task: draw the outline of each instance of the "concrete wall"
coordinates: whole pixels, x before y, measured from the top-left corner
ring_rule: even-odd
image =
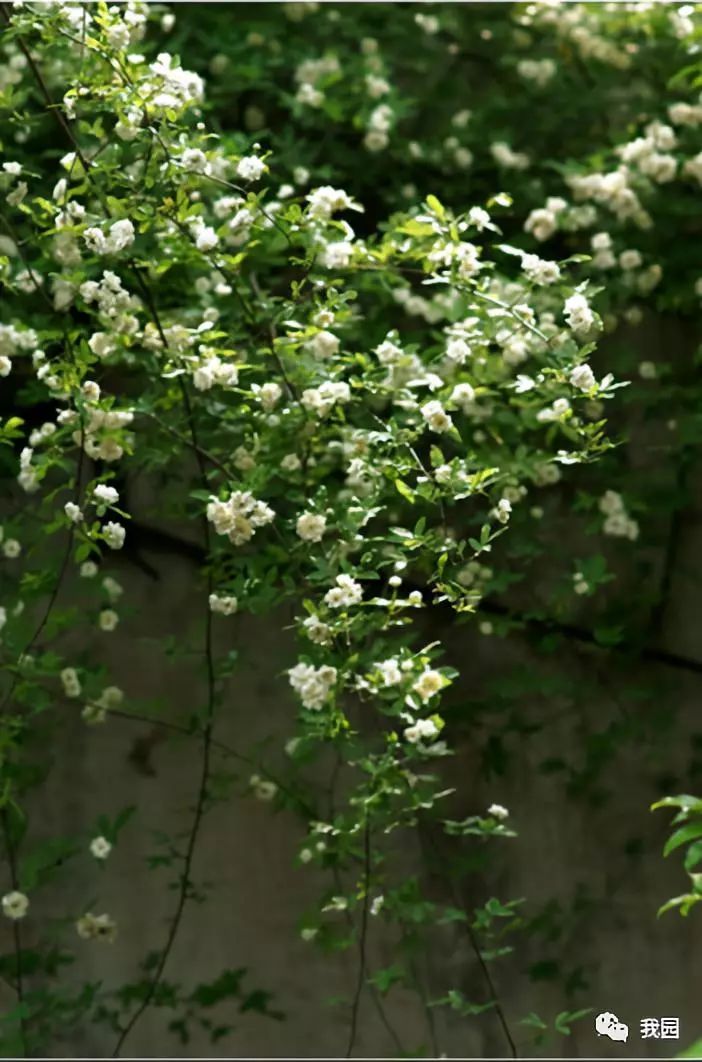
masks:
[[[667,782],[685,779],[699,722],[701,679],[695,672],[610,654],[572,638],[564,640],[550,658],[535,657],[528,630],[507,640],[478,636],[468,627],[438,617],[429,633],[446,641],[449,661],[460,667],[466,697],[517,667],[533,667],[544,687],[519,703],[522,730],[505,739],[509,770],[486,778],[482,753],[491,730],[488,721],[459,737],[457,756],[446,765],[447,780],[458,788],[449,810],[457,816],[478,812],[495,800],[509,807],[520,836],[506,843],[484,877],[477,877],[467,902],[526,896],[525,916],[542,915],[538,934],[515,938],[516,953],[491,967],[505,1015],[522,1057],[669,1057],[702,1034],[698,987],[702,916],[655,918],[659,903],[683,890],[687,882],[678,857],[660,858],[669,816],[646,810]],[[249,966],[247,986],[270,990],[284,1022],[222,1008],[217,1014],[236,1029],[212,1049],[200,1033],[184,1048],[164,1029],[170,1015],[153,1007],[145,1014],[125,1047],[125,1055],[162,1056],[321,1057],[345,1054],[350,1010],[327,1000],[353,994],[359,965],[355,951],[325,955],[299,938],[299,919],[313,904],[327,880],[294,862],[302,827],[290,811],[276,812],[242,792],[252,768],[244,765],[229,798],[206,816],[196,852],[194,878],[214,888],[208,903],[188,905],[165,977],[193,986],[229,967]],[[176,896],[164,888],[169,871],[145,872],[145,860],[155,849],[152,831],[176,832],[187,826],[198,783],[200,756],[196,740],[176,736],[153,745],[148,724],[114,717],[102,727],[85,727],[76,708],[64,703],[52,740],[54,764],[47,789],[33,802],[35,836],[91,833],[98,813],[114,813],[130,802],[139,808],[102,875],[88,856],[72,863],[70,875],[36,897],[25,930],[30,943],[35,927],[72,914],[92,897],[119,922],[119,937],[113,945],[80,942],[78,962],[64,977],[116,985],[137,976],[137,963],[147,950],[162,947]],[[113,572],[125,586],[122,622],[114,634],[96,633],[88,646],[83,632],[72,650],[104,662],[126,694],[125,710],[149,711],[148,699],[162,700],[176,717],[202,703],[202,677],[188,666],[166,661],[155,639],[169,634],[184,642],[193,636],[195,611],[204,601],[194,562],[167,549],[146,549],[142,557],[159,575],[155,581],[121,554],[111,558]],[[287,613],[259,620],[240,616],[215,621],[218,648],[237,647],[243,665],[231,678],[217,719],[216,740],[255,756],[257,743],[270,739],[265,755],[282,764],[284,742],[293,733],[295,708],[282,672],[294,658]],[[656,634],[658,646],[702,661],[702,632],[694,574],[702,540],[702,507],[690,507],[677,540],[669,597]],[[440,928],[420,964],[431,995],[453,984],[478,1003],[488,998],[485,980],[464,930]],[[565,797],[562,775],[543,771],[543,762],[561,755],[584,766],[591,736],[614,724],[629,736],[612,761],[604,765],[598,787],[615,798],[597,804],[588,793]],[[587,1007],[614,1012],[632,1028],[627,1046],[596,1038],[590,1018],[575,1026],[572,1036],[534,1045],[520,1019],[533,1010],[548,1019],[561,1010]],[[495,1012],[464,1021],[435,1012],[437,1049],[449,1056],[502,1057],[507,1046]],[[392,993],[386,1015],[409,1053],[427,1043],[426,1016],[412,994]],[[393,1043],[368,994],[362,1000],[356,1056],[393,1055]],[[430,895],[451,902],[447,882],[435,873],[424,836],[399,853],[407,869],[420,868]],[[112,1034],[89,1026],[52,1049],[52,1055],[105,1056],[115,1044]],[[681,1042],[639,1039],[641,1017],[679,1016]],[[560,675],[597,685],[597,695],[585,706],[545,685]],[[396,942],[374,921],[369,960],[373,968],[393,962]],[[637,709],[625,697],[633,675],[643,687],[661,688],[660,698]],[[540,587],[516,588],[513,603],[528,605],[530,592],[547,597],[547,579]],[[77,600],[77,580],[63,590],[63,602]],[[237,763],[217,752],[217,764],[231,772]],[[331,762],[316,769],[320,785],[328,780]],[[569,620],[587,627],[587,606]],[[663,549],[653,556],[654,571],[662,571]],[[634,575],[623,570],[633,596],[637,591]],[[640,462],[641,449],[632,443],[631,460]],[[670,729],[653,724],[670,716]]]

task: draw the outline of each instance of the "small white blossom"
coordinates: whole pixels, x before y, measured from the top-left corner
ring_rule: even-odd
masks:
[[[434,738],[439,732],[438,728],[432,720],[419,719],[412,725],[404,729],[404,736],[408,742],[414,744]]]
[[[431,430],[437,433],[445,433],[451,430],[453,426],[451,418],[445,411],[441,403],[437,400],[432,400],[421,407],[420,411],[423,418]]]
[[[596,385],[596,379],[590,366],[586,362],[574,367],[569,374],[569,382],[575,387],[586,392]]]
[[[119,499],[118,491],[113,487],[103,484],[97,484],[93,491],[93,496],[99,504],[110,505],[115,505]]]
[[[101,939],[112,943],[116,937],[117,931],[117,927],[115,921],[107,914],[95,915],[89,912],[76,921],[76,929],[79,936],[83,939]]]
[[[305,541],[314,542],[318,542],[322,540],[326,526],[326,520],[325,516],[307,512],[301,515],[297,520],[296,525],[296,531],[298,536]]]
[[[107,858],[112,848],[111,843],[103,836],[98,836],[91,841],[89,846],[91,854],[97,859],[102,860]]]
[[[116,550],[122,548],[126,535],[125,528],[117,522],[111,521],[105,524],[102,529],[104,539],[109,548]]]
[[[76,524],[80,523],[84,519],[82,511],[78,505],[72,502],[67,502],[64,506],[64,510],[66,515],[70,521]]]
[[[236,613],[238,606],[238,602],[236,597],[232,595],[221,595],[213,592],[209,597],[209,607],[212,612],[227,616]]]
[[[15,559],[21,554],[21,545],[17,539],[7,539],[2,546],[2,551],[5,557],[9,559]]]
[[[29,899],[24,893],[14,890],[4,895],[0,902],[3,913],[7,918],[16,921],[25,917],[29,907]]]
[[[236,173],[239,178],[248,182],[259,180],[267,168],[264,162],[254,155],[241,158],[236,168]]]
[[[501,820],[508,818],[510,811],[501,805],[495,803],[490,805],[487,810],[488,815]]]
[[[337,680],[337,669],[326,665],[319,668],[300,662],[289,671],[289,680],[292,687],[300,697],[305,708],[317,711],[321,710],[328,699],[331,691]]]
[[[60,677],[66,696],[71,698],[80,696],[81,692],[81,684],[76,670],[71,667],[62,669]]]
[[[362,600],[362,586],[350,576],[345,574],[341,574],[336,577],[336,585],[325,594],[324,601],[331,608],[346,608],[358,603]]]
[[[564,310],[566,320],[570,328],[576,332],[586,332],[591,329],[595,322],[595,316],[585,296],[576,292],[565,301]]]
[[[100,629],[106,632],[111,632],[116,629],[119,622],[119,617],[116,611],[112,609],[102,609],[99,615],[99,625]]]
[[[413,684],[412,688],[419,696],[421,700],[426,703],[447,684],[440,672],[432,669],[426,669]]]

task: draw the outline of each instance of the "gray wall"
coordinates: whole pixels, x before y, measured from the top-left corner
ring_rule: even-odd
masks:
[[[538,675],[597,682],[598,694],[587,706],[540,688],[519,703],[523,723],[550,721],[531,736],[514,734],[504,742],[510,765],[504,776],[485,777],[481,752],[490,730],[483,725],[459,740],[457,756],[446,764],[447,780],[459,789],[449,808],[457,816],[479,812],[494,800],[509,806],[519,836],[505,843],[485,880],[477,878],[467,902],[525,896],[529,916],[556,902],[560,913],[537,936],[515,937],[516,951],[491,969],[521,1056],[572,1057],[670,1057],[702,1034],[698,987],[702,915],[655,917],[659,904],[687,887],[679,856],[660,858],[670,816],[647,811],[668,775],[679,779],[689,766],[692,736],[699,728],[701,676],[648,660],[630,661],[570,638],[546,661],[539,656]],[[196,852],[194,878],[214,886],[209,902],[188,906],[165,976],[192,986],[228,967],[249,966],[248,986],[270,990],[286,1021],[219,1011],[236,1029],[213,1049],[219,1057],[343,1056],[348,1036],[348,1007],[327,1005],[329,998],[352,995],[358,977],[356,952],[325,954],[299,938],[298,923],[328,882],[318,871],[295,864],[302,827],[295,815],[255,801],[240,783],[205,819]],[[101,875],[89,856],[75,861],[65,879],[36,895],[25,929],[27,940],[52,918],[70,917],[90,899],[118,920],[119,936],[113,946],[79,941],[77,964],[64,975],[79,982],[86,977],[114,987],[135,977],[143,952],[162,946],[176,897],[164,888],[169,871],[145,872],[145,859],[155,851],[151,831],[179,831],[188,824],[201,764],[196,740],[178,737],[153,745],[146,764],[137,755],[150,726],[113,717],[102,727],[85,727],[77,707],[63,701],[53,741],[54,764],[48,787],[33,801],[34,836],[92,833],[96,816],[135,802],[139,809]],[[201,677],[186,664],[165,661],[156,639],[169,634],[184,642],[193,636],[195,610],[204,597],[194,562],[176,552],[155,549],[142,554],[160,575],[156,582],[119,553],[110,558],[110,568],[126,588],[117,632],[61,637],[58,647],[102,661],[126,694],[125,708],[149,713],[148,698],[161,699],[177,716],[202,703]],[[295,707],[283,671],[295,657],[286,613],[272,617],[215,619],[218,648],[238,647],[243,665],[230,679],[215,738],[252,755],[259,740],[274,764],[286,763],[281,747],[294,730]],[[702,536],[702,505],[690,506],[677,536],[668,601],[654,637],[656,646],[702,661],[702,632],[696,576]],[[528,634],[507,639],[477,636],[470,628],[439,617],[428,633],[445,641],[467,695],[514,667],[534,665]],[[591,735],[617,723],[630,727],[630,738],[602,770],[601,787],[617,796],[597,806],[586,799],[565,798],[562,777],[542,771],[544,761],[564,754],[583,763]],[[464,931],[440,928],[422,966],[432,995],[453,984],[476,1002],[487,998],[485,981]],[[627,1046],[596,1038],[590,1018],[577,1025],[572,1036],[533,1047],[520,1021],[530,1010],[551,1018],[561,1009],[611,1010],[631,1026]],[[439,1050],[450,1056],[502,1057],[507,1045],[494,1012],[464,1021],[440,1011],[435,1014]],[[204,1035],[183,1048],[165,1030],[167,1014],[151,1008],[126,1044],[125,1055],[194,1057],[211,1051]],[[426,1019],[414,996],[397,992],[387,1002],[387,1015],[410,1052],[426,1041]],[[394,1049],[370,996],[363,996],[356,1055],[389,1055]],[[447,885],[431,868],[424,837],[417,837],[399,851],[400,865],[421,870],[429,896],[451,902]],[[52,1054],[105,1055],[115,1041],[100,1028],[85,1028],[78,1037],[56,1044]],[[639,1039],[641,1017],[679,1016],[681,1043]],[[369,965],[389,965],[395,957],[394,939],[374,920]],[[526,607],[551,592],[545,572],[543,582],[515,589],[512,603]],[[657,459],[634,433],[628,458],[639,473]],[[662,693],[637,709],[624,696],[633,679]],[[652,552],[655,576],[662,579],[667,516],[662,519],[661,548]],[[578,970],[588,986],[565,998],[562,982]],[[635,573],[622,569],[618,586],[637,598]],[[586,602],[568,621],[586,627],[590,619]],[[555,981],[534,963],[559,961]],[[63,590],[63,603],[78,600],[76,579]],[[653,442],[663,426],[647,424],[642,437]],[[317,768],[317,781],[326,785],[333,763]],[[233,761],[217,753],[216,764],[232,771]],[[573,529],[573,554],[582,548]],[[633,839],[640,855],[626,854]]]

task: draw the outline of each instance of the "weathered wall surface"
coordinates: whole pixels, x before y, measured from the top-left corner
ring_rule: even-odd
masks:
[[[481,778],[475,749],[468,740],[446,771],[462,791],[452,810],[470,813],[497,799],[510,808],[519,832],[484,892],[478,882],[476,898],[526,896],[534,910],[554,899],[567,911],[580,888],[593,900],[567,915],[556,940],[536,938],[493,970],[521,1054],[671,1057],[676,1045],[638,1039],[638,1020],[643,1016],[679,1015],[685,1043],[700,1033],[698,970],[702,922],[655,918],[656,907],[685,883],[679,865],[669,866],[659,858],[665,823],[647,813],[654,778],[687,760],[685,732],[694,729],[699,711],[699,679],[682,675],[676,690],[679,727],[668,748],[620,753],[608,776],[618,798],[600,809],[564,799],[561,781],[539,770],[544,758],[577,745],[579,723],[556,698],[546,702],[555,723],[534,738],[513,741],[508,774],[488,782]],[[348,1007],[326,1005],[329,998],[352,995],[358,973],[355,953],[325,956],[299,938],[297,924],[324,884],[317,872],[295,864],[300,827],[294,816],[242,795],[216,807],[206,818],[196,853],[194,876],[215,886],[207,904],[189,906],[166,975],[193,985],[227,967],[248,966],[250,986],[268,989],[287,1018],[280,1022],[253,1015],[235,1017],[235,1031],[214,1048],[219,1056],[332,1056],[344,1053],[348,1034]],[[162,888],[168,871],[144,872],[145,859],[156,850],[151,832],[183,829],[197,789],[200,761],[196,740],[180,737],[152,748],[147,763],[134,761],[135,742],[151,731],[146,724],[113,718],[105,726],[87,728],[75,709],[68,707],[57,735],[52,781],[34,810],[44,835],[89,832],[96,816],[135,802],[139,813],[110,858],[109,873],[99,874],[90,858],[74,863],[70,879],[37,900],[38,919],[67,916],[92,896],[117,919],[121,931],[114,945],[84,943],[73,976],[115,985],[136,976],[137,956],[162,946],[175,896]],[[181,663],[166,664],[152,639],[166,633],[189,639],[196,600],[191,562],[171,555],[149,554],[146,558],[161,574],[158,583],[118,560],[129,608],[115,634],[96,633],[94,651],[125,691],[128,705],[153,698],[186,707],[199,704],[199,676]],[[279,750],[293,729],[294,708],[281,673],[292,657],[292,645],[281,620],[234,617],[217,623],[219,643],[239,647],[244,666],[232,676],[217,725],[216,740],[246,751],[273,733]],[[628,1048],[597,1039],[588,1020],[569,1038],[532,1049],[518,1020],[532,1009],[545,1016],[565,1006],[560,981],[530,980],[526,968],[544,958],[557,957],[565,974],[580,966],[590,986],[573,996],[572,1006],[611,1010],[633,1025]],[[465,683],[530,661],[526,643],[471,636],[467,627],[446,631],[451,654],[462,663]],[[487,991],[468,940],[458,932],[445,932],[429,959],[429,976],[437,987],[448,982],[461,986],[471,998],[485,1000]],[[450,1056],[502,1056],[506,1043],[494,1014],[462,1023],[437,1016],[439,1048]],[[141,1020],[128,1044],[127,1054],[196,1056],[210,1051],[204,1036],[181,1048],[165,1029],[164,1012],[152,1008]],[[388,1004],[388,1017],[410,1052],[426,1039],[425,1021],[414,1000],[400,995]],[[355,1052],[360,1056],[393,1054],[393,1045],[369,997],[364,998]],[[89,1027],[80,1039],[58,1047],[55,1054],[105,1055],[115,1038]],[[600,651],[586,647],[561,653],[552,666],[588,670],[599,665]],[[670,609],[668,637],[679,647],[677,628],[687,631],[690,651],[695,616]],[[379,929],[372,945],[374,965],[392,962],[392,946]],[[620,710],[615,689],[594,708],[603,726]],[[633,832],[641,841],[642,855],[634,859],[623,850]],[[539,718],[545,703],[537,697],[524,709]],[[405,854],[409,864],[421,865],[420,847]],[[428,876],[428,886],[439,896],[444,885]]]
[[[522,1057],[669,1057],[702,1034],[699,987],[702,916],[655,918],[657,907],[688,884],[678,857],[660,858],[670,816],[647,808],[663,792],[695,787],[689,768],[699,743],[702,674],[643,658],[633,660],[572,638],[559,641],[548,662],[540,653],[535,691],[519,702],[520,724],[501,743],[508,770],[486,777],[482,753],[491,728],[485,720],[458,738],[458,755],[446,764],[447,781],[460,791],[449,804],[456,816],[479,812],[494,800],[509,807],[519,836],[505,844],[487,881],[477,878],[466,902],[527,897],[525,916],[540,914],[537,933],[515,938],[516,953],[494,965],[493,974],[510,1029]],[[327,1002],[354,994],[359,962],[355,951],[325,955],[299,938],[299,921],[328,883],[317,871],[295,863],[302,826],[291,811],[274,812],[244,792],[252,766],[240,763],[241,779],[204,819],[192,875],[214,889],[206,904],[189,904],[165,976],[192,986],[228,967],[248,966],[247,986],[273,992],[272,1006],[285,1012],[284,1022],[222,1008],[217,1017],[236,1026],[213,1050],[220,1057],[335,1057],[346,1052],[350,1008]],[[163,947],[176,896],[163,887],[172,871],[145,872],[145,861],[157,850],[154,831],[174,833],[187,827],[199,781],[201,756],[196,739],[175,735],[153,745],[149,724],[113,717],[103,726],[85,727],[76,705],[63,701],[61,723],[52,736],[54,765],[49,786],[34,802],[35,829],[44,836],[91,833],[98,813],[114,814],[128,803],[139,808],[103,873],[88,856],[71,864],[70,876],[37,895],[24,932],[74,914],[94,897],[95,909],[113,913],[120,931],[115,944],[82,943],[70,977],[116,986],[138,976],[137,963],[146,951]],[[103,662],[126,695],[125,710],[158,715],[160,701],[172,719],[202,706],[202,677],[188,660],[167,660],[155,640],[168,634],[184,644],[194,636],[196,612],[205,604],[194,561],[173,551],[153,549],[142,554],[160,577],[154,581],[121,553],[110,558],[110,569],[126,587],[118,631],[59,641],[67,653]],[[294,658],[287,614],[263,619],[239,616],[215,621],[218,648],[238,648],[242,665],[232,674],[216,724],[216,741],[255,758],[257,743],[267,741],[265,756],[284,764],[283,744],[293,734],[295,709],[283,672]],[[667,599],[652,631],[652,645],[702,662],[702,627],[697,580],[702,539],[702,503],[688,507],[675,540]],[[477,636],[472,627],[438,619],[430,634],[445,641],[467,697],[481,684],[536,665],[529,630],[508,639]],[[490,996],[466,933],[442,928],[425,962],[430,993],[440,994],[452,983],[477,1002]],[[551,1019],[560,1009],[587,1007],[615,1012],[632,1030],[627,1046],[596,1038],[591,1019],[576,1025],[572,1035],[534,1046],[520,1020],[531,1010]],[[504,1057],[508,1044],[494,1011],[464,1022],[435,1012],[437,1050],[456,1057]],[[196,1057],[213,1051],[203,1033],[183,1047],[165,1030],[169,1014],[153,1007],[144,1015],[125,1047],[125,1055]],[[586,772],[595,739],[609,730],[625,738],[598,778],[599,803],[586,788],[567,797],[562,772],[543,769],[562,755]],[[413,996],[390,993],[386,1017],[408,1053],[427,1041],[426,1019]],[[355,1055],[395,1055],[396,1048],[370,996],[363,996]],[[108,1056],[116,1040],[103,1029],[89,1027],[54,1050],[54,1055]],[[401,853],[409,868],[422,867],[429,893],[448,901],[446,882],[435,877],[426,845],[419,839]],[[681,1041],[640,1040],[640,1018],[679,1016]],[[598,686],[591,703],[577,703],[546,685],[560,675]],[[394,943],[374,921],[369,962],[374,969],[394,961]],[[548,601],[551,589],[546,571],[542,581],[515,588],[512,603],[528,608],[533,597]],[[658,459],[634,438],[628,450],[632,469],[647,474],[646,461]],[[633,676],[643,688],[661,692],[638,707],[625,696]],[[652,557],[653,577],[664,579],[665,533]],[[238,764],[219,749],[215,763],[231,772]],[[636,602],[636,572],[619,574]],[[77,601],[78,579],[64,588],[62,601]],[[570,620],[587,628],[587,603]],[[328,779],[332,763],[318,768],[319,783]],[[642,431],[648,439],[662,427],[648,424]],[[651,349],[662,338],[653,331],[647,341]],[[574,557],[584,545],[573,537]],[[495,731],[503,718],[495,707]]]

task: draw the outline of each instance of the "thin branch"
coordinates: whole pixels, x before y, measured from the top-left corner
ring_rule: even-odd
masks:
[[[18,1006],[20,1010],[19,1022],[22,1051],[22,1057],[27,1057],[28,1051],[28,1032],[26,1019],[24,1011],[24,985],[22,967],[22,950],[21,927],[19,920],[13,919],[12,924],[13,948],[15,961],[15,988]],[[7,808],[3,808],[0,814],[9,870],[12,892],[18,889],[17,855],[8,818]]]
[[[370,831],[370,822],[367,812],[364,828],[363,900],[359,938],[359,963],[357,983],[352,1005],[348,1044],[345,1057],[350,1058],[354,1049],[357,1031],[360,1002],[366,976],[366,950],[368,930],[369,898],[371,862]]]
[[[37,627],[20,655],[20,659],[30,652],[38,640],[48,621],[57,599],[67,570],[75,535],[76,525],[71,521],[68,532],[66,547],[55,583],[43,614]],[[85,454],[84,447],[84,428],[81,426],[81,436],[79,446],[79,452],[73,496],[73,504],[79,506],[80,501],[82,472]],[[10,702],[18,681],[19,673],[15,672],[9,688],[0,706],[0,715],[3,714]]]
[[[215,703],[215,670],[212,640],[212,613],[208,603],[212,590],[212,574],[208,567],[205,606],[204,656],[206,665],[207,685],[205,719],[202,735],[202,762],[194,813],[184,859],[177,903],[166,942],[145,997],[121,1032],[111,1056],[117,1058],[127,1038],[152,1001],[159,985],[179,931],[191,884],[191,872],[197,840],[204,814],[210,775]],[[207,479],[204,461],[199,444],[190,398],[184,381],[180,378],[181,393],[187,417],[192,442],[199,468],[202,486],[207,489]],[[155,325],[167,350],[168,345],[152,295],[142,277],[142,284]],[[203,515],[203,534],[205,555],[209,558],[211,552],[209,523]]]
[[[420,838],[427,838],[441,869],[442,876],[450,891],[454,905],[466,914],[466,920],[462,924],[465,928],[468,939],[477,961],[504,1036],[508,1044],[511,1057],[515,1059],[519,1057],[516,1045],[514,1040],[492,976],[484,957],[471,923],[472,914],[459,892],[454,879],[450,874],[443,870],[444,861],[431,828],[431,824],[425,821],[424,828],[420,828]]]

